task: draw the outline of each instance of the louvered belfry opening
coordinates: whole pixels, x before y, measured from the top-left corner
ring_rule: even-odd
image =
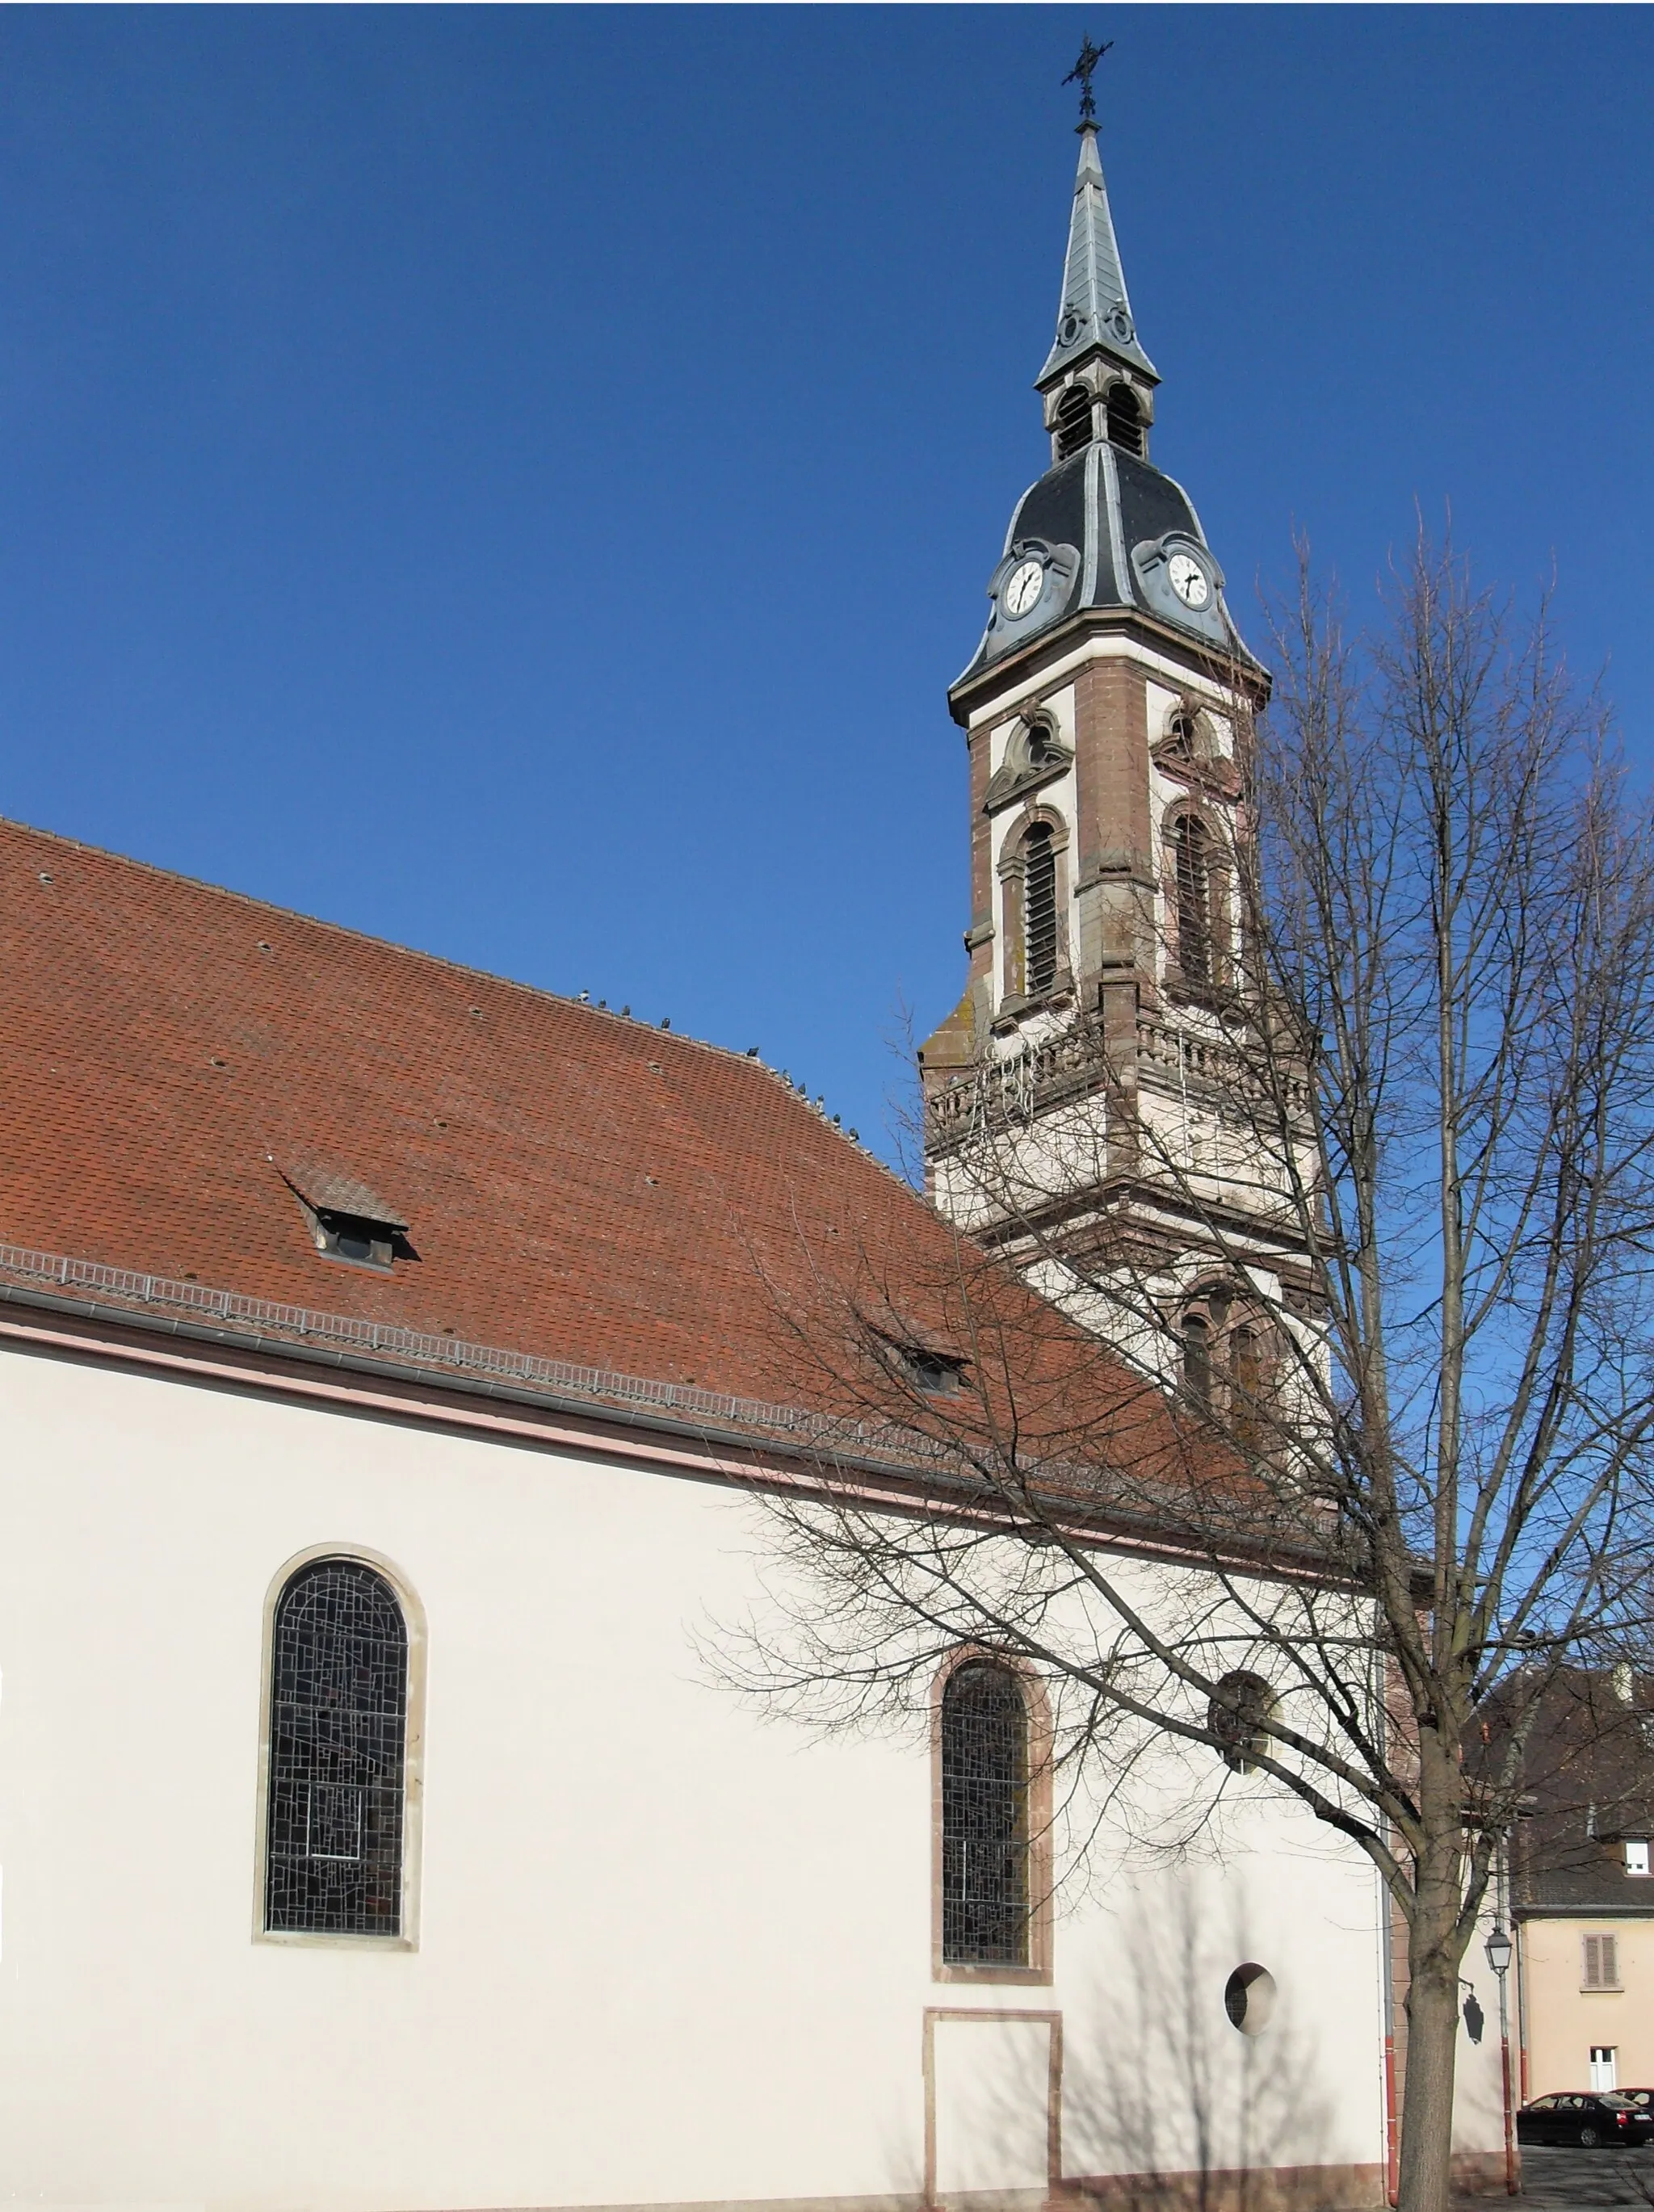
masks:
[[[1210,900],[1210,837],[1203,823],[1191,815],[1179,817],[1173,832],[1176,886],[1177,966],[1185,981],[1207,984],[1212,980],[1212,939]]]
[[[1144,448],[1142,416],[1136,397],[1128,386],[1117,383],[1109,390],[1106,404],[1107,437],[1110,444],[1128,453],[1141,459]]]
[[[1235,1443],[1244,1449],[1257,1450],[1261,1443],[1260,1394],[1262,1379],[1262,1359],[1258,1333],[1251,1327],[1242,1323],[1232,1329],[1230,1335],[1231,1425]]]
[[[265,1918],[268,1931],[396,1936],[401,1933],[408,1637],[400,1604],[386,1578],[359,1560],[328,1558],[300,1569],[283,1589],[275,1613],[271,1676]]]
[[[1030,1923],[1029,1725],[1023,1690],[1012,1669],[991,1662],[972,1661],[957,1668],[946,1686],[941,1715],[943,1862],[943,1956],[949,1964],[1021,1966],[1028,1963]]]
[[[1024,905],[1025,990],[1031,995],[1040,995],[1054,988],[1058,965],[1058,935],[1055,857],[1051,825],[1036,822],[1026,832],[1024,842]]]
[[[1092,394],[1084,386],[1072,386],[1062,393],[1056,410],[1056,451],[1060,461],[1085,448],[1092,441]]]

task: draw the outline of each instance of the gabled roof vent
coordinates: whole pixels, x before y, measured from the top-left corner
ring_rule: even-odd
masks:
[[[326,1257],[388,1271],[396,1260],[417,1258],[407,1236],[409,1223],[358,1179],[334,1171],[307,1166],[281,1172],[304,1212],[316,1250]]]

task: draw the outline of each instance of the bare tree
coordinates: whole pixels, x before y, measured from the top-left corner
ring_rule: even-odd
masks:
[[[1556,658],[1546,615],[1522,621],[1422,536],[1372,632],[1352,637],[1304,558],[1296,599],[1279,611],[1274,699],[1262,720],[1237,695],[1222,762],[1235,801],[1228,849],[1177,854],[1154,904],[1162,1000],[1180,975],[1179,1021],[1158,1093],[1144,1089],[1145,998],[1134,1048],[1078,1006],[1047,1050],[1061,1087],[993,1054],[929,1103],[932,1189],[959,1229],[924,1311],[841,1254],[785,1320],[831,1377],[844,1425],[823,1443],[816,1490],[773,1506],[788,1570],[725,1663],[746,1686],[831,1724],[915,1711],[946,1655],[976,1644],[1038,1669],[1052,1698],[1051,1752],[1075,1853],[1104,1820],[1157,1844],[1187,1842],[1235,1788],[1284,1792],[1371,1857],[1405,1927],[1407,2053],[1399,2188],[1407,2212],[1439,2212],[1448,2196],[1459,1970],[1519,1797],[1530,1721],[1555,1673],[1633,1641],[1647,1611],[1654,1312],[1654,853],[1646,817],[1605,750],[1602,714]],[[868,1437],[911,1478],[871,1481]]]

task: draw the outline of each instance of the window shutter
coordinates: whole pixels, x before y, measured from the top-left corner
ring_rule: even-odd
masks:
[[[1618,1987],[1617,1954],[1617,1938],[1610,1935],[1588,1936],[1584,1938],[1584,1986],[1589,1990]]]

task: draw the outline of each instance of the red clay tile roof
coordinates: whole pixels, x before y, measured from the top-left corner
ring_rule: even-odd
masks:
[[[777,1326],[778,1302],[822,1308],[823,1266],[854,1254],[862,1304],[904,1319],[915,1341],[942,1346],[958,1336],[956,1239],[927,1205],[757,1061],[18,825],[0,828],[0,1242],[674,1384],[807,1407],[832,1394],[812,1350]],[[321,1256],[296,1193],[404,1222],[413,1253],[385,1273]],[[1141,1398],[1111,1357],[1079,1339],[1086,1397]],[[1006,1294],[1068,1344],[1072,1373],[1077,1334],[1015,1285]]]

